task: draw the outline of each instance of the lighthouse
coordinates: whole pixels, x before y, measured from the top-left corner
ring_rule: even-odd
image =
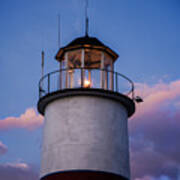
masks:
[[[118,54],[98,39],[90,36],[86,32],[86,35],[75,39],[65,46],[59,49],[55,57],[59,64],[57,71],[51,72],[43,76],[39,83],[39,93],[38,110],[44,117],[45,121],[44,125],[42,151],[42,158],[40,176],[41,180],[107,180],[130,180],[129,152],[128,131],[128,118],[132,116],[135,111],[134,94],[134,84],[129,78],[119,72],[115,72],[115,63],[118,58]]]

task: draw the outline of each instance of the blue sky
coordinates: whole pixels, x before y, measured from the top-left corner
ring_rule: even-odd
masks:
[[[95,36],[118,53],[120,57],[116,63],[116,71],[120,72],[131,78],[134,82],[139,83],[137,87],[139,94],[146,97],[150,97],[155,92],[159,92],[158,88],[164,92],[169,88],[168,92],[172,91],[171,96],[176,95],[174,99],[162,96],[171,103],[166,107],[160,108],[159,112],[171,111],[175,113],[173,117],[179,117],[176,113],[180,110],[178,105],[180,101],[179,94],[171,89],[179,84],[180,50],[180,0],[174,0],[97,0],[89,0],[89,7],[88,11],[90,22],[89,36]],[[41,50],[45,50],[45,71],[48,72],[58,69],[58,63],[53,59],[58,49],[57,40],[57,15],[61,13],[61,46],[64,46],[76,37],[83,36],[85,29],[84,12],[85,0],[54,0],[50,1],[46,0],[33,0],[29,1],[19,0],[14,1],[8,0],[1,0],[0,5],[0,80],[1,86],[0,101],[0,123],[10,117],[17,117],[16,121],[28,109],[35,108],[38,100],[38,83],[41,73]],[[7,163],[15,164],[22,163],[33,164],[33,167],[39,167],[40,161],[40,150],[42,125],[32,129],[22,126],[13,126],[5,128],[0,128],[0,140],[6,147],[9,151],[0,154],[0,168],[5,166],[8,169]],[[134,178],[163,178],[165,175],[150,174],[139,175],[135,173]],[[167,173],[164,178],[171,176]],[[143,109],[143,106],[137,107]],[[39,115],[35,114],[33,118]],[[141,117],[146,118],[146,116]]]

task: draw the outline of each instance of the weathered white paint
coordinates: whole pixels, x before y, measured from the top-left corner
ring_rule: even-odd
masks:
[[[47,106],[45,112],[45,121],[42,154],[41,177],[53,172],[68,170],[96,170],[110,172],[122,175],[123,176],[129,178],[129,151],[128,142],[127,119],[127,112],[124,106],[123,106],[117,101],[102,97],[86,96],[75,96],[71,97],[67,97],[54,101]]]

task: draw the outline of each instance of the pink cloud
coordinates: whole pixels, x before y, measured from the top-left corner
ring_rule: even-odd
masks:
[[[145,176],[141,178],[137,178],[134,180],[171,180],[166,176],[162,176],[164,175],[160,176],[161,177],[157,178],[150,176]]]
[[[149,178],[155,180],[167,179],[176,180],[178,177],[178,173],[180,170],[180,158],[179,153],[180,145],[179,141],[180,137],[180,133],[179,129],[180,125],[180,106],[178,106],[180,99],[180,80],[168,83],[164,83],[160,82],[152,86],[145,84],[137,84],[137,94],[143,95],[144,103],[136,105],[136,113],[129,121],[130,138],[131,156],[132,180],[143,179],[148,179]]]
[[[18,180],[37,180],[39,179],[38,175],[38,171],[37,168],[30,165],[29,164],[20,162],[18,163],[14,162],[16,163],[10,163],[0,164],[0,179],[7,180],[13,180],[11,179]]]
[[[23,170],[28,170],[30,168],[28,164],[24,163],[20,162],[22,163],[18,162],[20,163],[7,163],[0,165],[7,168],[9,167],[11,168],[15,168]]]
[[[154,180],[154,178],[150,176],[145,176],[141,178],[137,178],[134,180]]]
[[[137,87],[136,93],[142,95],[144,100],[144,103],[138,105],[137,111],[134,117],[139,117],[146,114],[146,115],[150,113],[151,114],[154,112],[156,112],[161,108],[170,104],[172,105],[171,101],[172,102],[174,103],[172,104],[177,106],[180,102],[180,80],[179,80],[166,84],[161,82],[152,86],[150,86],[146,84],[136,83],[136,89]],[[179,98],[179,101],[177,101],[177,98]]]
[[[8,150],[7,146],[0,141],[0,155],[1,155],[5,154]]]
[[[24,128],[29,130],[33,130],[39,127],[43,124],[43,117],[39,114],[37,114],[35,110],[32,108],[30,108],[26,110],[24,114],[23,114],[18,117],[8,117],[2,120],[0,120],[0,130],[5,130],[15,128]]]

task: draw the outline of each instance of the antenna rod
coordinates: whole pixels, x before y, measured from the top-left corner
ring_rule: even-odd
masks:
[[[88,28],[89,21],[87,17],[86,19],[86,36],[88,36],[88,30],[89,26]]]
[[[86,26],[85,35],[88,36],[89,24],[89,20],[87,10],[88,12],[88,0],[86,0],[85,12],[86,22]]]
[[[60,19],[60,14],[58,14],[58,48],[60,48],[60,24],[61,26]]]
[[[41,68],[42,72],[41,71],[42,75],[41,73],[42,78],[44,75],[44,51],[42,49],[42,55],[41,53],[42,59],[41,66],[42,70]]]

